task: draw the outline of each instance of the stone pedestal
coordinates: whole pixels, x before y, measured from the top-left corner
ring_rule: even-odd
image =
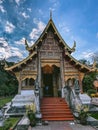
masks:
[[[18,107],[23,106],[24,106],[34,103],[32,102],[36,102],[35,101],[34,91],[32,90],[23,90],[25,91],[21,91],[21,94],[17,94],[12,100],[12,106],[18,106],[16,107],[20,106]]]

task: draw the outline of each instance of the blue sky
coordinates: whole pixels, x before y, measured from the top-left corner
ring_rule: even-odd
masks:
[[[84,58],[90,61],[90,57],[96,52],[98,52],[98,4],[98,0],[42,0],[0,0],[0,59],[5,58],[9,61],[13,61],[17,62],[23,59],[27,56],[28,56],[28,52],[25,50],[24,39],[26,38],[28,41],[30,47],[35,42],[45,27],[49,20],[50,16],[50,10],[52,10],[52,18],[58,30],[62,37],[69,46],[72,47],[75,39],[76,43],[76,50],[73,54],[73,56],[79,60]]]

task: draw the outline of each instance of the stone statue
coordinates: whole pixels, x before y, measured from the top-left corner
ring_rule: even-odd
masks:
[[[37,89],[38,91],[39,87],[38,80],[38,75],[35,81],[35,89]]]
[[[79,83],[77,79],[75,79],[74,85],[74,89],[76,94],[79,95],[80,91]]]

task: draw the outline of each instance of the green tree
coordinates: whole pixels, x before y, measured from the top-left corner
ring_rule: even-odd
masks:
[[[93,85],[94,80],[96,79],[96,75],[98,74],[97,72],[92,72],[84,76],[83,83],[83,91],[86,92],[90,89],[95,89]]]
[[[85,65],[90,65],[90,62],[85,59],[80,59],[79,62]]]
[[[18,91],[18,82],[15,76],[15,75],[12,74],[8,72],[3,69],[2,64],[0,64],[0,96],[8,96],[15,95]],[[11,64],[13,63],[8,63]]]

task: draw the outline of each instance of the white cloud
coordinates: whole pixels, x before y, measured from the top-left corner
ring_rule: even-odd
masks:
[[[4,47],[8,46],[8,44],[4,38],[2,37],[0,37],[0,47],[3,46]]]
[[[29,36],[31,37],[29,38],[36,40],[38,38],[40,30],[39,30],[35,28],[33,28],[32,31]]]
[[[98,33],[97,31],[96,38],[98,38]]]
[[[88,51],[80,52],[76,52],[72,54],[77,60],[83,59],[87,59],[85,60],[92,62],[92,57],[94,54],[94,52],[90,50],[86,50]]]
[[[3,13],[7,12],[6,11],[2,5],[0,5],[0,11]]]
[[[26,19],[30,17],[29,15],[28,15],[24,12],[20,14]]]
[[[14,56],[16,56],[20,58],[23,58],[23,56],[19,49],[19,48],[14,47],[10,47],[10,53],[11,57]]]
[[[53,11],[57,10],[58,6],[59,8],[60,2],[56,0],[49,0],[49,2],[53,5],[48,9]]]
[[[58,6],[59,3],[60,5],[59,1],[55,0],[50,0],[48,1],[54,5],[52,6],[56,6],[54,7]]]
[[[32,12],[32,9],[31,8],[27,8],[28,11],[31,12]]]
[[[46,25],[41,21],[38,21],[38,20],[34,18],[33,22],[37,25],[37,28],[33,28],[30,34],[29,33],[30,39],[32,40],[32,44],[36,39],[37,41],[37,39],[44,29]]]
[[[55,8],[54,7],[50,7],[49,10],[50,11],[54,12],[55,10]]]
[[[25,38],[24,37],[18,41],[16,41],[13,43],[20,45],[24,45],[25,47]]]
[[[68,33],[72,30],[64,23],[60,24],[59,25],[60,29],[65,33]]]
[[[19,48],[15,47],[11,47],[7,42],[8,41],[4,41],[6,40],[2,37],[0,37],[0,59],[5,59],[3,58],[7,59],[11,57],[17,57],[21,59],[23,58],[23,55]]]
[[[4,0],[0,0],[0,4],[2,4]]]
[[[8,44],[3,37],[0,37],[0,59],[7,58],[10,56],[10,52],[9,54],[10,49]]]
[[[43,31],[43,30],[45,27],[46,26],[45,23],[44,23],[41,21],[35,18],[33,20],[34,24],[36,24],[39,30],[42,31]]]
[[[19,5],[20,0],[15,0],[15,2]]]
[[[42,15],[43,15],[43,11],[40,9],[37,11]]]
[[[30,45],[33,45],[34,43],[33,39],[30,43]]]
[[[15,27],[13,24],[8,21],[6,23],[5,30],[6,32],[11,33],[14,31]]]
[[[83,52],[82,54],[84,58],[89,58],[95,53],[91,51],[86,51],[88,52]]]

